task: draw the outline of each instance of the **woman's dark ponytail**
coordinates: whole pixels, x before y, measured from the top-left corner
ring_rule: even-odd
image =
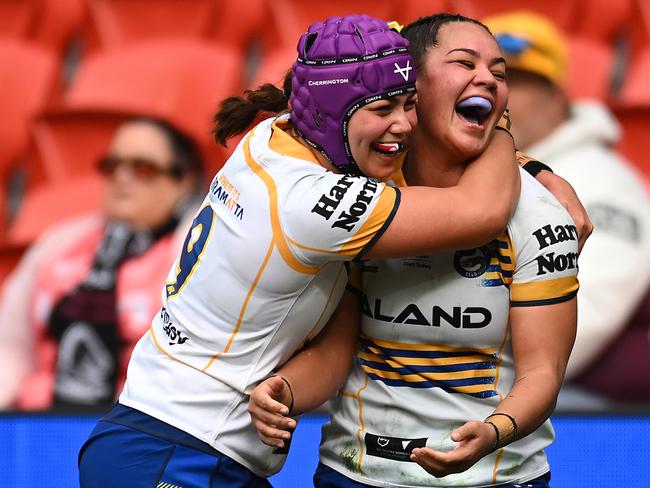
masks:
[[[283,83],[283,90],[272,84],[266,83],[253,90],[246,90],[242,96],[235,96],[226,98],[220,103],[219,110],[213,118],[214,125],[213,132],[215,139],[218,143],[225,146],[228,139],[247,130],[255,120],[259,113],[264,112],[275,115],[287,110],[291,89],[291,69],[285,76]]]

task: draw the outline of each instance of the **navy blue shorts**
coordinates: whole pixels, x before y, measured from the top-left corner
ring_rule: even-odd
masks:
[[[207,444],[172,426],[136,410],[117,403],[98,423],[79,452],[80,488],[113,488],[118,487],[141,488],[268,488],[273,486],[264,478],[259,477],[242,465],[217,451]]]
[[[372,486],[352,480],[344,475],[319,462],[314,478],[314,486],[317,488],[373,488]],[[494,488],[549,488],[550,472],[542,476],[524,483],[516,484],[509,484],[495,485]]]

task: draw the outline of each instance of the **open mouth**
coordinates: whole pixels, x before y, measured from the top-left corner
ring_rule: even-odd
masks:
[[[485,98],[478,96],[472,96],[458,103],[455,108],[457,114],[463,119],[471,124],[481,126],[486,122],[492,112],[493,105],[491,101]]]
[[[398,142],[376,142],[371,145],[373,150],[381,154],[391,156],[397,155],[405,150],[405,144]]]

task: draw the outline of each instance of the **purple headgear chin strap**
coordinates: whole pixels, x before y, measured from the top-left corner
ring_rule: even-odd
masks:
[[[358,172],[357,166],[350,151],[347,129],[348,122],[355,111],[367,104],[378,100],[415,91],[415,67],[413,59],[407,51],[408,41],[388,26],[386,22],[364,15],[349,15],[344,17],[331,17],[324,22],[311,25],[306,33],[301,36],[297,46],[298,58],[292,69],[291,119],[299,134],[309,143],[323,154],[336,166],[345,172]]]

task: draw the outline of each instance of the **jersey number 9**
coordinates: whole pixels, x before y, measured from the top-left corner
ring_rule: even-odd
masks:
[[[185,238],[180,258],[179,257],[176,275],[176,279],[172,282],[166,283],[166,293],[168,299],[180,293],[186,282],[192,275],[202,256],[208,242],[214,222],[216,216],[209,204],[206,207],[202,208],[193,221],[190,230]]]

